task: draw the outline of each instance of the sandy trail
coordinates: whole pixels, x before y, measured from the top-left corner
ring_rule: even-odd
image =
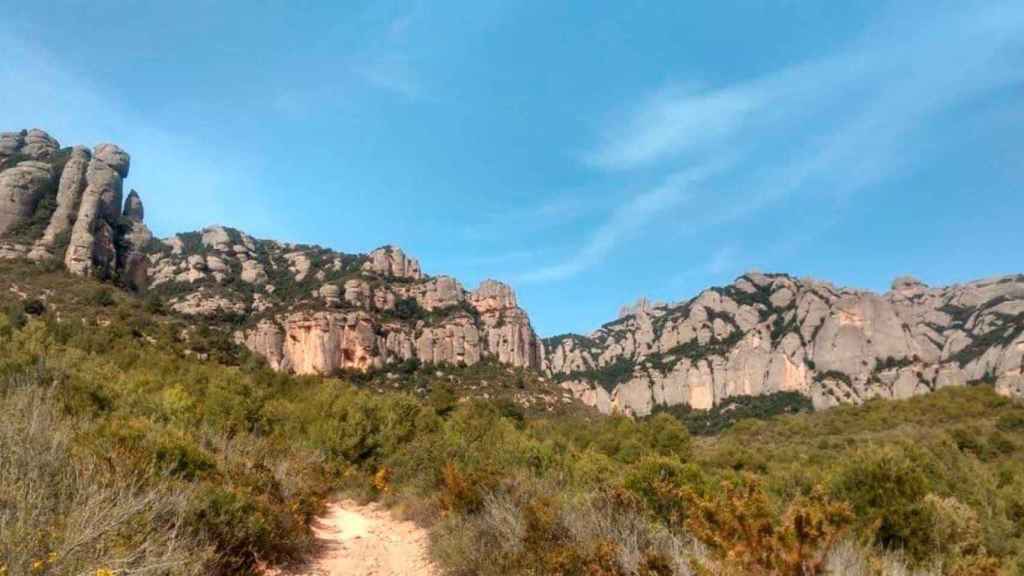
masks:
[[[320,551],[308,565],[296,571],[288,572],[288,576],[438,576],[439,572],[429,562],[427,554],[427,532],[411,522],[399,521],[393,518],[387,510],[376,504],[362,506],[351,500],[330,503],[324,516],[320,517],[313,525],[315,534],[321,545]]]

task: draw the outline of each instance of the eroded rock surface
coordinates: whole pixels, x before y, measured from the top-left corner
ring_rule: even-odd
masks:
[[[687,405],[704,410],[731,396],[796,391],[811,397],[819,408],[878,397],[904,398],[946,386],[991,381],[1001,393],[1019,395],[1022,387],[1022,356],[1024,352],[1024,276],[1010,276],[933,289],[910,277],[899,278],[885,295],[843,288],[811,279],[798,279],[782,274],[747,273],[727,287],[707,290],[690,301],[665,306],[642,302],[589,336],[570,335],[546,340],[548,372],[582,400],[606,412],[619,411],[641,415],[650,413],[656,405]]]
[[[0,235],[7,233],[32,218],[54,176],[52,168],[49,163],[27,159],[0,173]]]
[[[57,259],[73,274],[112,277],[121,273],[125,286],[141,288],[147,284],[148,264],[144,252],[153,237],[143,223],[143,212],[141,198],[133,191],[126,202],[122,203],[123,180],[129,172],[130,156],[114,144],[99,144],[90,151],[87,147],[60,148],[58,141],[41,130],[0,133],[0,236],[4,236],[0,258],[29,258],[39,261]]]
[[[365,255],[343,254],[319,247],[258,240],[234,229],[214,225],[199,232],[175,235],[147,253],[151,291],[167,296],[175,312],[217,319],[231,316],[242,321],[235,340],[267,359],[272,368],[303,374],[328,374],[343,370],[365,371],[412,360],[425,364],[471,365],[489,358],[508,365],[541,370],[544,360],[542,345],[508,285],[486,280],[477,290],[468,291],[453,277],[424,275],[417,261],[395,246],[385,246]]]

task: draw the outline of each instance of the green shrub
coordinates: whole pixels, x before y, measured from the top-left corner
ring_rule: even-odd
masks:
[[[857,453],[839,470],[833,484],[833,493],[852,505],[859,521],[859,527],[878,545],[890,550],[902,550],[918,560],[924,560],[933,552],[929,536],[934,520],[924,502],[929,490],[929,481],[919,464],[902,450],[890,448],[868,448]]]
[[[682,421],[691,434],[705,436],[719,434],[744,419],[767,419],[789,414],[813,412],[813,404],[808,397],[796,392],[778,392],[770,394],[755,396],[738,396],[729,398],[707,410],[694,410],[687,405],[667,406],[656,406],[654,410],[655,414],[667,413]]]
[[[996,425],[999,430],[1006,432],[1019,432],[1024,431],[1024,410],[1018,410],[1012,413],[1001,415],[997,420]]]
[[[114,305],[116,301],[115,301],[111,288],[104,286],[93,288],[88,301],[89,304],[101,307],[108,307]]]

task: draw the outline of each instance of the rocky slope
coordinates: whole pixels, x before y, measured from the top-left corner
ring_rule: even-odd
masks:
[[[258,240],[238,230],[217,226],[157,241],[145,226],[142,200],[134,190],[123,199],[123,183],[129,174],[130,156],[113,144],[66,148],[40,129],[0,134],[0,257],[60,262],[72,273],[110,278],[129,289],[152,292],[176,312],[233,332],[236,341],[265,357],[273,368],[305,374],[374,369],[401,363],[473,365],[486,359],[543,373],[584,402],[604,411],[648,415],[657,405],[709,408],[730,397],[796,391],[811,397],[819,407],[880,397],[901,398],[947,386],[991,381],[1002,394],[1024,395],[1024,276],[1004,277],[945,288],[930,288],[910,278],[896,280],[891,291],[882,295],[779,274],[748,273],[724,288],[708,289],[690,301],[674,304],[640,302],[621,311],[620,318],[588,336],[568,335],[540,341],[509,286],[489,280],[470,292],[452,277],[425,275],[418,262],[393,245],[365,254],[346,254],[319,247]]]
[[[902,398],[944,387],[985,381],[993,383],[1002,394],[1024,394],[1024,276],[1009,276],[943,288],[930,288],[912,278],[896,279],[890,292],[881,295],[782,274],[747,273],[728,286],[706,290],[692,300],[674,305],[640,303],[589,336],[567,335],[546,340],[548,373],[584,401],[607,413],[616,410],[642,415],[650,413],[657,405],[687,405],[706,410],[728,397],[794,391],[810,396],[818,407],[879,397]]]

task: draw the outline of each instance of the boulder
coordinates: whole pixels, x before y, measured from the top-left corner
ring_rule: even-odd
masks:
[[[251,284],[265,284],[268,278],[264,266],[257,261],[249,259],[242,262],[242,270],[240,275],[241,281]]]
[[[123,212],[124,217],[134,222],[144,222],[144,209],[142,201],[138,193],[133,188],[129,193],[125,201]]]
[[[33,215],[37,206],[47,190],[51,186],[54,175],[49,164],[37,161],[22,161],[15,166],[0,173],[0,235],[5,234],[14,227],[30,219]]]
[[[21,153],[31,158],[38,160],[49,160],[60,148],[58,141],[42,130],[36,129],[32,129],[27,131],[24,137],[24,143],[21,149]]]
[[[368,260],[363,266],[364,271],[387,277],[400,278],[418,280],[423,278],[419,263],[416,259],[407,257],[401,249],[395,246],[389,245],[373,250],[368,256]]]
[[[127,178],[130,166],[130,155],[115,144],[103,143],[94,147],[93,153],[93,157],[101,161],[118,173],[121,178]]]
[[[225,251],[229,250],[232,244],[231,236],[225,228],[221,226],[211,226],[203,230],[201,238],[203,245],[209,248],[217,250]]]

